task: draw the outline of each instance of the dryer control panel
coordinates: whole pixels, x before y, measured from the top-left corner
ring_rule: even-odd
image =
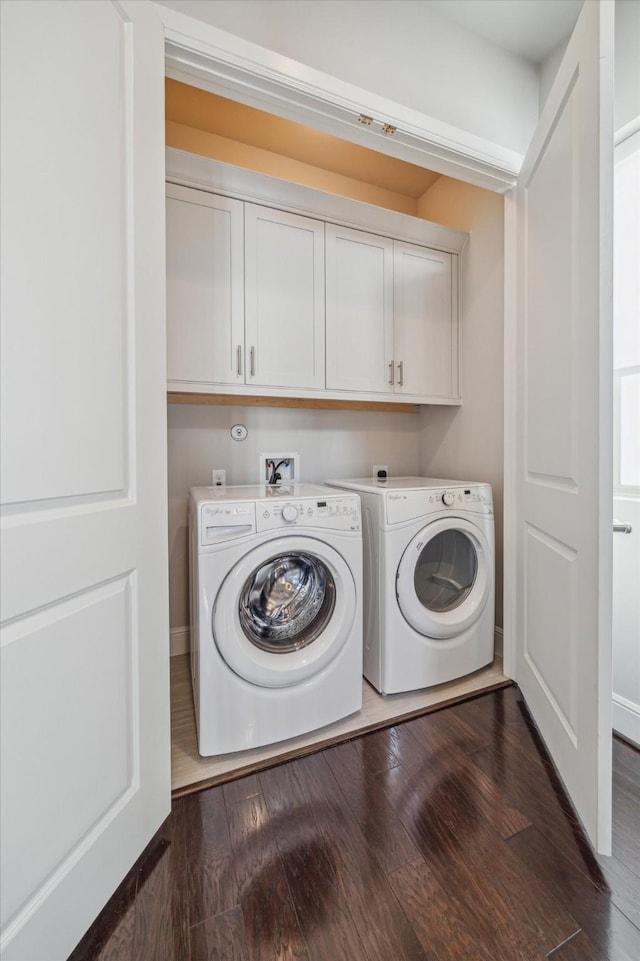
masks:
[[[473,513],[493,516],[492,490],[490,485],[481,484],[467,487],[427,488],[420,490],[393,490],[384,493],[387,523],[392,524],[413,520],[423,516],[444,512],[455,514]]]

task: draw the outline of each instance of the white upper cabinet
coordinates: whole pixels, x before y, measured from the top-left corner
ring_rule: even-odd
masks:
[[[402,395],[433,400],[458,398],[458,340],[457,299],[454,294],[453,259],[451,254],[351,229],[326,224],[327,342],[327,389]]]
[[[243,202],[205,192],[169,184],[167,190],[167,370],[169,382],[199,385],[230,385],[244,383],[244,273]]]
[[[459,404],[458,345],[458,257],[468,235],[420,219],[282,181],[178,151],[168,151],[169,173],[181,182],[167,184],[167,294],[169,391],[176,392],[297,397],[370,402]]]
[[[414,395],[426,395],[435,398],[458,398],[458,339],[457,300],[453,278],[451,254],[410,244],[395,242],[394,247],[394,390],[399,393]]]
[[[331,390],[387,393],[393,378],[393,240],[355,230],[326,224],[326,287],[327,295],[326,318],[326,388]]]
[[[323,389],[325,385],[324,327],[325,315],[324,272],[324,224],[320,221],[248,203],[245,207],[245,303],[246,385],[309,389]]]

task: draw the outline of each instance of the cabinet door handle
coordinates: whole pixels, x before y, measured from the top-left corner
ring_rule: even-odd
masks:
[[[255,376],[255,347],[251,345],[250,350],[250,376],[253,377]]]
[[[402,361],[398,363],[398,386],[402,386],[404,385],[403,374],[403,363]]]
[[[238,344],[237,349],[237,372],[238,376],[242,376],[242,346]]]
[[[394,384],[394,365],[393,361],[388,364],[388,365],[390,373],[390,378],[388,382],[389,384],[393,386]]]

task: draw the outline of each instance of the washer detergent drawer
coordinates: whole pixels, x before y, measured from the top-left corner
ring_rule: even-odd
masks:
[[[201,507],[200,526],[200,546],[206,547],[230,541],[256,532],[256,517],[255,504],[240,503],[232,504],[224,504],[205,504]]]

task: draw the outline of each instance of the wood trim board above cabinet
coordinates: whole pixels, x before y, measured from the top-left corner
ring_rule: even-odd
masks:
[[[168,390],[167,395],[168,404],[267,407],[370,411],[401,413],[416,413],[421,405],[398,402],[354,400],[326,397],[275,397],[260,395],[240,395],[180,392]]]

